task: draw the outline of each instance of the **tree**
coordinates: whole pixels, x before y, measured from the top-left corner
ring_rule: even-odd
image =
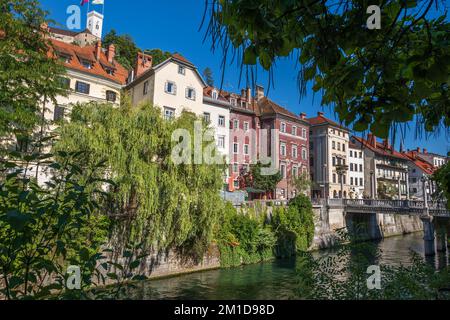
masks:
[[[103,41],[103,45],[106,49],[110,44],[115,44],[116,54],[115,59],[124,67],[129,70],[133,68],[136,60],[137,54],[140,50],[136,45],[133,39],[130,35],[118,35],[116,31],[113,28],[109,33],[104,36]]]
[[[275,174],[271,175],[261,175],[261,168],[269,166],[263,166],[259,161],[258,163],[250,166],[250,171],[244,178],[246,187],[251,187],[255,189],[261,190],[265,192],[273,192],[278,184],[282,179],[281,173],[279,171]]]
[[[27,140],[37,125],[43,121],[43,103],[49,101],[56,103],[55,97],[66,93],[59,80],[65,71],[50,52],[50,42],[46,39],[47,31],[42,26],[47,22],[46,17],[47,13],[41,9],[38,1],[32,0],[10,0],[0,2],[1,17],[0,22],[0,137],[14,135],[19,140]]]
[[[164,51],[160,49],[148,49],[143,52],[152,56],[152,62],[154,66],[157,65],[171,57],[172,55],[170,52]]]
[[[62,150],[75,152],[82,151],[85,156],[79,163],[80,167],[88,167],[104,159],[107,170],[102,173],[102,177],[109,176],[115,185],[111,190],[112,197],[105,209],[112,215],[126,222],[121,225],[122,231],[118,233],[124,244],[128,241],[144,242],[153,251],[176,249],[200,259],[212,240],[213,231],[224,206],[219,193],[222,187],[222,179],[223,165],[174,163],[172,153],[179,141],[172,141],[172,134],[178,129],[183,129],[194,138],[194,121],[202,121],[191,113],[185,112],[179,117],[171,121],[163,120],[160,108],[145,104],[135,108],[125,102],[120,108],[96,103],[74,106],[71,116],[71,122],[61,125],[59,140],[55,147],[56,151]],[[193,140],[187,143],[194,151]],[[187,155],[193,163],[193,152]]]
[[[449,202],[450,196],[450,162],[447,162],[445,165],[435,172],[432,178],[437,184],[438,193],[438,197],[442,199],[446,199],[447,200],[447,204],[450,209],[450,200]]]
[[[265,70],[270,70],[278,58],[288,56],[298,57],[301,67],[298,76],[301,96],[306,95],[306,86],[310,81],[314,91],[322,93],[322,105],[333,106],[342,123],[358,131],[370,130],[379,137],[387,138],[391,129],[396,129],[396,125],[416,119],[418,128],[430,132],[444,125],[446,131],[450,124],[450,95],[449,91],[450,57],[450,25],[446,18],[443,5],[439,6],[437,0],[415,1],[390,0],[379,2],[382,14],[381,19],[383,27],[379,30],[369,30],[366,23],[369,16],[366,12],[369,2],[362,0],[327,1],[311,0],[284,1],[258,0],[230,1],[212,0],[208,5],[211,20],[206,31],[211,36],[214,48],[223,48],[225,59],[229,53],[235,54],[244,65],[255,66],[258,62]],[[435,3],[437,10],[437,17],[430,11]]]
[[[292,176],[291,178],[291,182],[290,182],[298,192],[303,193],[309,192],[311,188],[312,184],[312,183],[309,176],[308,177],[308,173],[304,172],[297,176]]]
[[[212,87],[214,86],[214,80],[212,70],[208,67],[204,69],[203,73],[203,77],[204,77],[207,84]]]

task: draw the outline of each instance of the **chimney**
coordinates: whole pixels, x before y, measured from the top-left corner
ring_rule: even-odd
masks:
[[[246,89],[246,97],[249,104],[251,103],[252,94],[251,89],[252,88],[248,87]]]
[[[428,154],[428,150],[425,148],[424,147],[423,152],[424,154]]]
[[[112,63],[115,57],[115,48],[114,44],[110,44],[108,47],[107,52],[107,56],[109,64],[110,63]]]
[[[417,150],[417,153],[421,153],[421,148],[419,147],[415,150]]]
[[[390,144],[388,140],[389,139],[385,139],[384,138],[383,143],[384,148],[390,150],[391,148]]]
[[[304,120],[305,120],[307,115],[305,114],[307,113],[301,113],[300,116],[301,119]]]
[[[376,136],[375,136],[371,133],[369,133],[368,136],[368,144],[373,147],[376,147]]]
[[[135,78],[137,78],[152,67],[152,56],[139,52],[137,56],[137,59],[135,69]]]
[[[95,47],[95,57],[98,62],[100,60],[100,58],[102,47],[101,41],[100,40],[96,42]]]
[[[256,85],[256,100],[259,101],[263,98],[264,98],[265,95],[264,91],[264,87],[260,86],[261,85]]]
[[[318,116],[321,117],[325,116],[324,115],[324,112],[318,112]]]

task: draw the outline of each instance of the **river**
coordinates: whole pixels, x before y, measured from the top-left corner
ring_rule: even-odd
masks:
[[[295,280],[296,259],[281,260],[227,269],[219,269],[189,274],[168,278],[151,280],[141,284],[133,290],[132,299],[151,299],[228,300],[249,300],[260,299],[264,300],[279,299],[289,299],[293,297],[295,290]],[[410,265],[411,250],[423,255],[423,242],[421,233],[388,238],[376,243],[381,252],[380,263],[386,265]],[[449,264],[449,255],[440,253],[427,261],[439,267]],[[316,257],[334,254],[333,250],[324,250],[313,253]]]

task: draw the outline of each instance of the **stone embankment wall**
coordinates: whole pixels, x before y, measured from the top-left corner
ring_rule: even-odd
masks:
[[[395,214],[361,213],[346,213],[343,207],[329,207],[325,205],[313,206],[315,221],[315,236],[311,249],[314,250],[328,248],[334,245],[338,237],[339,230],[351,230],[358,223],[363,223],[367,225],[367,239],[374,240],[394,236],[418,232],[423,230],[423,224],[418,216],[414,216]]]

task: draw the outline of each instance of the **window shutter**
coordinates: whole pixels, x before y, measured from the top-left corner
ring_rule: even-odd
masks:
[[[177,87],[175,83],[173,83],[173,94],[176,94],[177,92]]]

